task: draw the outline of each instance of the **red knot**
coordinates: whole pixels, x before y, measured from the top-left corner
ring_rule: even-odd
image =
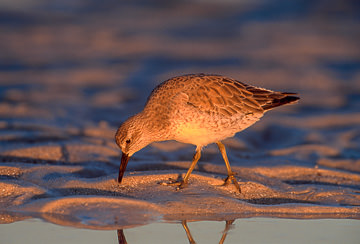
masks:
[[[286,104],[290,104],[299,100],[295,93],[277,92],[249,85],[230,78],[218,75],[192,74],[172,78],[158,85],[151,93],[143,110],[137,114],[127,119],[118,129],[116,135],[116,141],[122,152],[121,162],[119,170],[118,182],[121,183],[129,158],[136,152],[153,142],[159,141],[174,140],[185,143],[196,145],[196,150],[190,167],[182,180],[168,183],[178,185],[177,189],[181,189],[187,185],[190,175],[201,156],[201,148],[212,143],[216,143],[224,160],[228,175],[225,180],[225,184],[232,182],[240,193],[240,187],[230,166],[224,145],[221,141],[234,135],[250,126],[260,119],[264,113],[276,107]]]

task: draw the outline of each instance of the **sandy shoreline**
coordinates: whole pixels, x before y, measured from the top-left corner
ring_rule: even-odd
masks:
[[[265,216],[295,218],[360,218],[359,196],[354,194],[350,184],[356,186],[360,180],[358,175],[354,174],[318,169],[309,169],[293,166],[285,166],[269,168],[241,169],[252,180],[239,182],[242,190],[241,194],[237,193],[233,185],[223,186],[222,174],[212,173],[196,173],[191,177],[189,187],[177,192],[173,186],[165,186],[158,184],[170,178],[176,178],[179,174],[173,174],[174,170],[138,171],[127,173],[121,186],[115,181],[116,174],[101,177],[80,179],[76,176],[58,177],[46,177],[50,174],[54,176],[77,174],[83,170],[78,166],[61,166],[34,166],[21,173],[23,184],[16,183],[12,180],[1,184],[2,192],[2,209],[7,209],[1,218],[3,223],[16,221],[31,217],[40,217],[48,221],[58,224],[86,228],[115,229],[120,227],[126,228],[155,221],[200,220],[208,219],[219,220],[233,219],[243,217]],[[323,178],[327,180],[329,187],[299,186],[308,180],[314,182],[314,175],[319,179]],[[293,184],[280,183],[292,178]],[[208,170],[214,166],[201,165]],[[278,172],[278,179],[274,178],[274,172]],[[337,186],[332,186],[330,181],[335,181]],[[301,179],[302,183],[296,183],[295,179]],[[346,189],[338,189],[342,183]],[[175,171],[185,173],[184,169]],[[181,161],[179,164],[188,164]],[[14,213],[9,215],[9,211]]]
[[[350,2],[332,3],[316,1],[303,8],[296,5],[284,5],[274,1],[229,1],[225,3],[197,1],[192,4],[171,3],[149,6],[136,1],[124,4],[112,1],[101,3],[101,8],[94,2],[83,2],[73,5],[67,3],[26,5],[22,11],[12,5],[3,10],[7,17],[1,20],[0,56],[0,223],[9,223],[35,217],[59,224],[85,228],[114,229],[121,227],[126,228],[155,221],[166,221],[216,219],[220,220],[259,216],[298,218],[360,218],[360,112],[359,20]],[[233,186],[221,186],[226,171],[220,154],[214,144],[203,149],[202,157],[190,180],[189,187],[180,191],[158,183],[185,173],[195,147],[174,142],[154,143],[134,155],[130,162],[122,186],[115,182],[120,161],[120,151],[114,141],[115,131],[122,121],[142,109],[147,96],[156,85],[173,76],[201,72],[225,75],[256,86],[277,90],[299,93],[301,103],[269,112],[258,123],[225,142],[230,163],[235,171],[242,190],[238,195]]]

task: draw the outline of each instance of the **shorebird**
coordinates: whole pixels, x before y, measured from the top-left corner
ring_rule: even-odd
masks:
[[[182,180],[168,183],[176,185],[178,190],[184,188],[187,184],[191,174],[201,156],[201,148],[212,143],[216,143],[224,160],[228,174],[224,184],[233,183],[238,191],[241,192],[240,187],[230,166],[225,147],[221,141],[234,135],[250,126],[260,119],[265,112],[282,105],[296,102],[299,98],[296,93],[278,92],[249,85],[233,79],[219,75],[191,74],[171,78],[158,85],[151,93],[142,111],[126,120],[118,129],[115,136],[116,142],[122,152],[121,162],[119,170],[118,182],[121,183],[130,157],[136,152],[153,142],[160,141],[172,140],[195,145],[196,149],[190,167]]]

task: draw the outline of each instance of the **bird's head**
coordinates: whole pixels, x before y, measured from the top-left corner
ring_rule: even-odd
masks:
[[[146,137],[147,133],[146,132],[146,125],[139,114],[126,120],[118,129],[115,137],[117,145],[119,146],[122,152],[121,162],[119,170],[118,182],[121,183],[128,162],[131,156],[136,152],[140,150],[146,146],[151,142],[151,138]]]

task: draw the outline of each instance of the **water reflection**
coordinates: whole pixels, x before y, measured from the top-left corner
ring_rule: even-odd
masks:
[[[29,244],[48,243],[56,244],[65,243],[69,244],[88,243],[129,243],[133,244],[138,243],[216,243],[276,243],[281,244],[294,243],[359,243],[360,237],[360,221],[355,219],[301,219],[265,218],[255,217],[257,218],[242,218],[225,222],[224,228],[224,221],[194,220],[187,220],[176,222],[176,224],[167,222],[158,222],[142,225],[129,225],[121,227],[117,232],[117,237],[114,233],[114,228],[107,226],[88,226],[88,228],[81,228],[73,226],[62,226],[57,224],[46,222],[40,219],[29,219],[0,225],[0,243],[25,243]]]
[[[123,229],[119,229],[117,230],[118,242],[120,244],[127,244],[127,243]]]
[[[225,227],[222,233],[221,240],[220,238],[219,244],[223,244],[225,240],[229,230],[230,230],[235,220],[227,220],[225,224]],[[192,236],[190,229],[187,224],[187,220],[183,220],[181,223],[186,233],[187,238],[190,244],[196,244],[196,242]],[[127,244],[127,241],[123,229],[118,229],[117,231],[118,243],[121,244]]]

